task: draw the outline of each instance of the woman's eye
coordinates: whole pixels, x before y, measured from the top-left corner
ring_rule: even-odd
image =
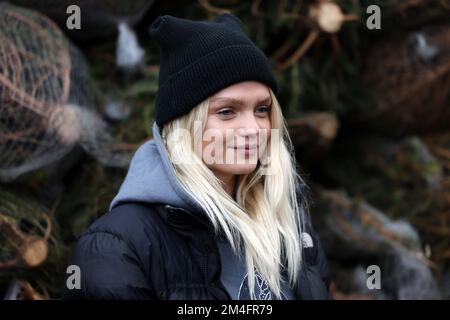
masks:
[[[262,114],[264,115],[269,113],[271,109],[270,107],[264,106],[260,106],[262,107],[258,107],[256,111],[257,113]]]
[[[219,111],[218,110],[218,114],[222,116],[223,117],[229,117],[233,115],[234,115],[234,114],[233,110],[229,109],[224,109]]]

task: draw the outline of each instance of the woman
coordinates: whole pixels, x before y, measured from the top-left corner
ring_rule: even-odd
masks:
[[[214,21],[192,21],[169,16],[160,16],[150,26],[150,36],[160,45],[161,55],[159,86],[156,98],[152,140],[142,145],[133,157],[128,173],[118,193],[111,203],[110,211],[98,220],[79,238],[71,263],[81,268],[81,289],[65,290],[65,298],[117,299],[327,299],[329,282],[326,260],[306,213],[303,183],[296,171],[292,148],[280,107],[276,99],[277,85],[268,60],[246,35],[239,19],[231,14],[222,14]]]

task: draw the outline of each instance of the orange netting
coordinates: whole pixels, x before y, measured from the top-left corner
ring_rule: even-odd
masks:
[[[71,150],[76,143],[80,142],[84,149],[106,165],[123,166],[128,163],[129,155],[118,150],[114,151],[114,144],[108,132],[108,126],[94,113],[88,68],[82,56],[74,46],[70,44],[56,24],[46,17],[35,12],[5,3],[0,3],[0,180],[9,181],[28,171],[47,165],[61,158]]]

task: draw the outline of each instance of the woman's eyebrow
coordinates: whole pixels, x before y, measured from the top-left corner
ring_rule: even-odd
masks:
[[[224,97],[213,97],[215,98],[211,98],[210,102],[214,102],[219,101],[228,103],[240,106],[244,105],[245,102],[243,100],[239,99]],[[263,103],[267,104],[271,103],[271,98],[272,97],[268,96],[258,102],[258,104]]]

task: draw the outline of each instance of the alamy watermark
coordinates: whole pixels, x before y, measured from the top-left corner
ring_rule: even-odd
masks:
[[[377,265],[371,265],[367,267],[366,272],[369,275],[366,281],[366,285],[369,290],[373,290],[375,289],[380,290],[381,288],[381,270],[379,266]]]
[[[182,128],[175,128],[165,142],[169,147],[180,143],[184,141],[189,144],[194,143],[189,147],[193,148],[194,153],[202,159],[207,165],[220,164],[232,165],[235,164],[257,164],[259,162],[264,166],[268,165],[271,158],[268,151],[279,149],[280,137],[280,129],[259,129],[237,128],[228,128],[224,130],[217,128],[210,128],[202,130],[202,121],[194,121],[194,137],[191,136],[190,130]],[[172,160],[174,164],[192,164],[194,159],[180,155],[175,154]]]
[[[72,290],[77,289],[81,289],[81,268],[77,265],[69,265],[66,270],[66,274],[68,274],[68,276],[66,280],[66,285],[67,289]]]
[[[72,4],[67,7],[66,12],[69,15],[66,21],[66,25],[67,29],[72,30],[76,29],[77,30],[81,30],[81,9],[78,5]],[[370,15],[366,20],[366,27],[370,30],[381,29],[381,8],[377,5],[369,5],[366,9],[366,14]]]
[[[377,5],[369,5],[366,10],[366,13],[371,15],[367,18],[366,22],[366,26],[369,30],[380,29],[381,29],[381,10],[379,6]]]
[[[381,290],[381,268],[377,265],[371,265],[367,267],[366,272],[368,275],[366,282],[366,285],[369,290]],[[66,270],[66,274],[68,275],[66,282],[66,287],[70,290],[81,289],[81,268],[77,265],[69,265]]]
[[[67,7],[66,12],[66,13],[71,15],[66,19],[66,27],[70,30],[76,29],[79,30],[81,29],[81,10],[79,6],[77,5],[71,5]]]

